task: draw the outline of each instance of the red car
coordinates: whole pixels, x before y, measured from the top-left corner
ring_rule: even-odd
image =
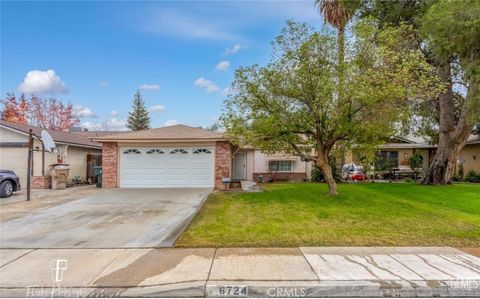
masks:
[[[362,170],[358,170],[352,174],[351,179],[354,181],[359,181],[363,182],[367,180],[367,176],[366,175]]]

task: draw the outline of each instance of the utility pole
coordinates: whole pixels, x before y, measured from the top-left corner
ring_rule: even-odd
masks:
[[[33,144],[32,129],[30,129],[29,132],[28,151],[28,158],[27,177],[27,201],[30,201],[31,181],[32,160],[33,148]]]

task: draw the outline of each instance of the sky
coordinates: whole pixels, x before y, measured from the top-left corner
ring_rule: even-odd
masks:
[[[323,23],[315,8],[313,0],[297,0],[293,1],[149,1],[145,2],[113,1],[55,1],[51,2],[1,1],[0,6],[0,61],[0,92],[3,99],[7,93],[35,94],[46,97],[53,96],[73,104],[83,126],[92,130],[124,130],[134,93],[139,89],[150,112],[152,128],[179,123],[195,126],[208,126],[216,122],[222,111],[223,100],[227,97],[236,67],[258,64],[263,65],[268,62],[271,52],[271,42],[279,33],[287,19],[308,23],[317,28],[321,27]]]

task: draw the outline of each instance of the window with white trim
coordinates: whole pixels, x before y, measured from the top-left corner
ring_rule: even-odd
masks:
[[[170,150],[170,154],[178,154],[176,153],[181,154],[188,154],[188,152],[184,149],[175,149],[171,151]]]
[[[139,150],[135,149],[128,149],[124,151],[123,154],[141,154],[141,152]]]
[[[151,149],[146,152],[148,154],[163,154],[164,152],[160,149]]]
[[[269,161],[268,164],[269,171],[276,172],[292,172],[293,170],[293,161]]]
[[[211,151],[207,149],[201,148],[199,149],[197,149],[193,151],[193,154],[211,154]]]

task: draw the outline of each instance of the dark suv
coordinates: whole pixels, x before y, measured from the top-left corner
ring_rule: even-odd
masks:
[[[10,197],[13,193],[15,191],[19,191],[21,188],[20,182],[19,178],[13,171],[0,169],[0,198]]]

